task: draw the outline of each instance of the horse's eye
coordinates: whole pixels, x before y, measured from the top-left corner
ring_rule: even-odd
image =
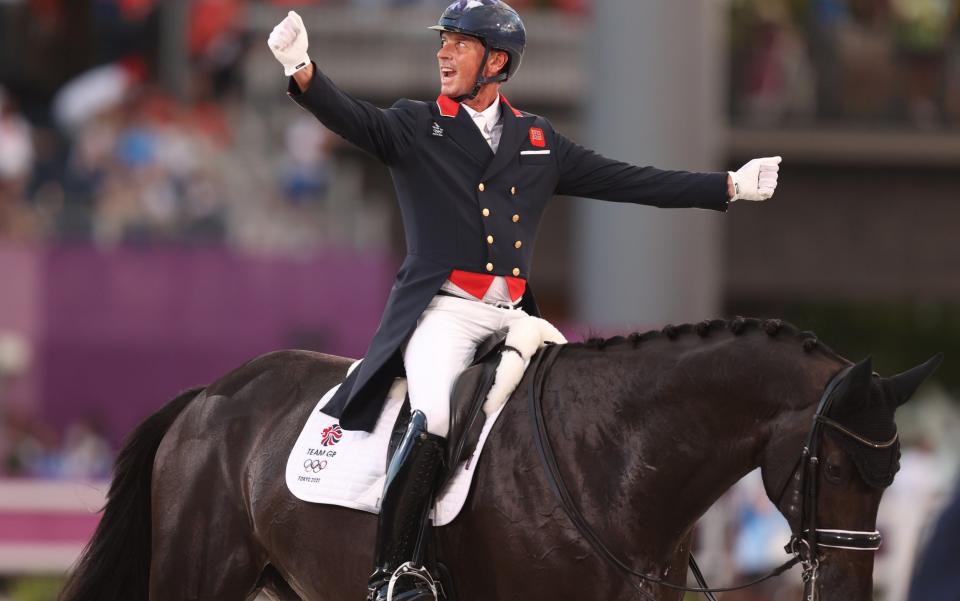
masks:
[[[825,465],[826,476],[829,481],[837,483],[843,479],[844,475],[844,467],[838,463],[828,461]]]

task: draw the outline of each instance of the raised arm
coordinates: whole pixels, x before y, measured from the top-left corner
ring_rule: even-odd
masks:
[[[393,164],[403,157],[412,142],[416,117],[410,101],[400,101],[389,109],[381,109],[367,102],[356,99],[341,90],[312,63],[307,53],[308,43],[306,30],[300,17],[295,11],[290,11],[285,19],[275,27],[268,40],[268,44],[278,61],[284,66],[285,74],[291,77],[288,86],[288,93],[294,101],[309,111],[329,129],[387,164]]]
[[[309,62],[305,67],[295,71],[292,76],[296,83],[301,93],[307,90],[314,75],[315,67],[313,63]]]

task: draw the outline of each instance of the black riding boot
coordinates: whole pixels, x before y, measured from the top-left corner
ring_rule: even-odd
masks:
[[[379,518],[374,571],[368,582],[368,601],[383,601],[387,599],[389,582],[398,568],[409,561],[411,569],[396,580],[392,601],[431,601],[435,598],[430,586],[432,582],[425,569],[421,572],[429,581],[414,574],[423,567],[423,541],[428,525],[429,514],[444,455],[445,439],[427,432],[425,415],[419,411],[413,411],[407,430],[388,467]]]

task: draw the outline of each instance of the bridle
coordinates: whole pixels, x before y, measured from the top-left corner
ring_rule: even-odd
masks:
[[[529,411],[534,432],[534,441],[545,469],[548,482],[568,517],[597,555],[626,577],[640,595],[649,599],[654,598],[636,583],[633,578],[676,590],[704,593],[710,600],[714,599],[712,593],[740,590],[781,574],[800,562],[803,569],[804,601],[816,601],[816,586],[821,558],[820,549],[824,547],[861,551],[876,551],[881,545],[882,537],[879,531],[842,530],[817,528],[817,486],[820,460],[818,456],[824,427],[830,427],[858,442],[877,449],[888,448],[896,444],[898,438],[896,434],[888,441],[879,443],[863,438],[826,416],[833,402],[837,388],[854,366],[848,366],[833,377],[824,390],[813,418],[813,422],[796,467],[782,488],[778,500],[779,504],[790,483],[796,480],[795,475],[799,469],[800,512],[799,529],[793,532],[785,549],[792,557],[765,576],[736,587],[718,588],[708,587],[691,553],[690,567],[700,587],[680,586],[640,572],[624,563],[603,542],[576,505],[563,479],[547,432],[543,413],[542,392],[549,368],[557,358],[562,346],[548,343],[532,360],[529,399]]]
[[[850,365],[833,377],[824,390],[813,418],[813,423],[804,445],[795,473],[799,469],[800,485],[800,526],[798,531],[793,532],[785,550],[799,558],[803,568],[804,596],[805,601],[816,601],[816,583],[821,558],[819,548],[830,548],[859,551],[877,551],[883,542],[880,531],[867,531],[817,528],[817,500],[820,460],[818,455],[825,426],[862,444],[878,450],[892,447],[899,440],[896,432],[889,440],[882,442],[871,441],[853,432],[827,416],[835,397],[835,391],[854,366]],[[778,506],[789,483],[795,479],[791,476],[784,485],[777,502]]]

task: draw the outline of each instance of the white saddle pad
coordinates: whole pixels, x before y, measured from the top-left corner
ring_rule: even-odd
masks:
[[[380,497],[384,486],[386,454],[393,427],[405,398],[406,381],[398,379],[391,389],[386,404],[372,433],[342,430],[337,419],[319,411],[339,387],[335,387],[325,394],[308,419],[289,457],[286,469],[286,480],[289,490],[299,499],[310,502],[343,506],[379,514]],[[437,497],[432,518],[435,526],[450,524],[462,508],[469,492],[476,462],[491,429],[503,407],[487,417],[476,449],[471,456],[459,465],[454,475]]]
[[[334,387],[320,400],[308,419],[289,456],[286,468],[286,483],[292,494],[299,499],[310,502],[335,505],[378,513],[385,478],[387,449],[394,425],[406,395],[406,381],[398,378],[392,387],[374,430],[370,432],[342,430],[337,419],[320,411],[340,386]],[[490,431],[503,409],[507,400],[520,381],[531,357],[544,342],[566,343],[564,336],[549,323],[539,318],[529,317],[512,324],[506,340],[507,345],[516,349],[519,353],[504,353],[496,372],[494,384],[483,407],[486,418],[477,446],[472,455],[458,465],[453,476],[437,496],[432,517],[435,526],[447,525],[460,513],[469,492],[476,464]]]

